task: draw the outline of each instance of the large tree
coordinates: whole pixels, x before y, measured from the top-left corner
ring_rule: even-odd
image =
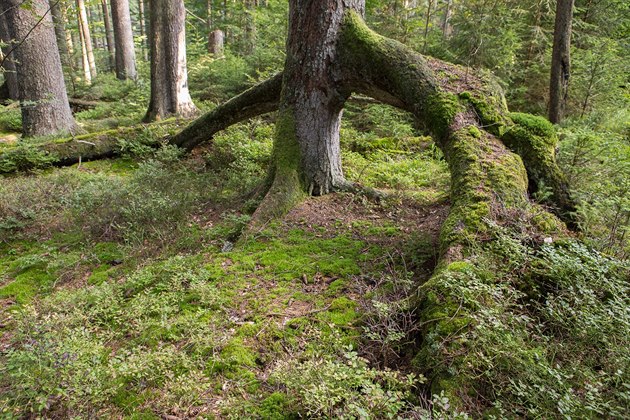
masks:
[[[556,133],[550,123],[543,118],[509,112],[502,91],[492,77],[478,74],[468,69],[423,56],[400,43],[380,36],[369,29],[363,19],[365,0],[291,0],[286,62],[283,73],[250,89],[203,116],[171,139],[171,143],[190,150],[229,125],[263,113],[278,110],[272,161],[263,199],[253,218],[254,225],[279,216],[307,195],[322,195],[335,191],[360,189],[344,178],[340,153],[339,130],[344,104],[353,93],[360,93],[413,114],[419,126],[431,133],[437,146],[442,150],[451,172],[450,212],[441,230],[440,259],[433,276],[419,288],[414,304],[421,319],[422,335],[415,363],[432,381],[434,391],[444,391],[456,401],[464,402],[469,390],[482,394],[487,391],[468,381],[474,375],[456,376],[459,370],[469,369],[470,355],[464,340],[451,339],[472,327],[471,314],[476,307],[463,303],[452,280],[462,278],[473,265],[473,255],[498,238],[498,231],[528,238],[528,244],[537,244],[549,236],[560,237],[566,235],[566,228],[560,219],[530,200],[530,194],[544,186],[548,203],[560,218],[570,221],[573,204],[563,176],[555,162]],[[503,280],[487,270],[483,273],[488,284],[498,284]],[[483,291],[488,308],[498,296]],[[105,148],[93,156],[105,154]]]
[[[556,137],[540,118],[509,113],[501,90],[492,78],[470,75],[466,69],[423,56],[397,42],[381,37],[366,27],[363,18],[364,0],[292,0],[290,4],[290,18],[286,61],[283,74],[251,89],[202,117],[173,139],[173,143],[189,149],[210,138],[217,131],[230,124],[273,109],[279,109],[273,164],[270,173],[267,201],[261,207],[261,212],[280,211],[306,194],[318,195],[353,187],[343,177],[339,149],[339,125],[344,103],[352,93],[361,93],[413,113],[419,123],[433,134],[437,144],[443,149],[453,169],[458,170],[454,178],[468,178],[468,173],[458,171],[464,167],[478,177],[465,159],[456,153],[460,144],[475,143],[477,165],[498,172],[511,173],[514,182],[524,173],[522,169],[524,161],[528,177],[523,191],[523,178],[513,185],[493,184],[494,176],[478,182],[488,187],[475,192],[477,202],[483,190],[488,205],[503,196],[519,199],[519,205],[526,205],[528,189],[533,193],[542,185],[552,190],[551,199],[558,214],[568,219],[573,206],[563,177],[555,163],[554,152]],[[465,189],[454,196],[460,201],[471,193]],[[277,209],[268,201],[280,194]],[[453,182],[454,187],[461,186],[458,179]],[[494,154],[505,156],[498,160]]]
[[[27,8],[22,0],[5,0],[1,7],[1,12],[6,14],[9,30],[15,43],[12,53],[15,57],[22,116],[23,135],[27,137],[47,135],[65,131],[72,132],[77,128],[69,106],[59,52],[57,45],[48,0],[32,0]]]
[[[11,53],[11,45],[12,37],[9,31],[8,22],[4,16],[0,16],[0,44],[2,44],[0,51],[0,59],[2,63],[1,69],[4,80],[3,86],[0,90],[0,95],[3,99],[18,100],[19,98],[19,91],[15,64],[13,56]]]
[[[191,117],[197,113],[197,109],[191,99],[188,87],[186,53],[185,21],[186,11],[183,0],[151,0],[150,5],[150,20],[149,37],[151,60],[151,98],[145,121],[159,120],[172,115],[184,117]]]
[[[273,157],[265,196],[254,216],[253,223],[261,223],[281,215],[306,196],[356,188],[344,178],[340,154],[339,129],[344,104],[353,92],[362,94],[412,113],[419,126],[429,131],[443,152],[451,173],[451,210],[441,230],[440,260],[432,278],[420,287],[415,304],[423,325],[421,346],[415,362],[432,381],[433,392],[445,391],[453,400],[463,404],[468,392],[485,392],[456,374],[459,369],[469,369],[465,344],[451,338],[471,327],[470,314],[475,308],[466,306],[451,286],[454,278],[461,278],[463,268],[471,267],[471,256],[480,250],[480,244],[494,241],[498,231],[516,235],[526,232],[532,242],[548,236],[564,236],[565,225],[554,215],[530,200],[530,194],[542,187],[550,189],[548,203],[559,217],[570,223],[574,207],[565,180],[555,161],[556,132],[545,118],[509,112],[501,89],[492,77],[475,74],[465,68],[422,56],[400,43],[380,36],[369,29],[363,21],[364,0],[291,0],[286,62],[283,73],[239,95],[198,120],[171,140],[174,144],[191,149],[228,125],[264,112],[278,109]],[[493,295],[485,297],[490,308]],[[501,282],[498,277],[488,282]]]
[[[135,52],[129,4],[129,0],[111,0],[111,5],[115,44],[115,68],[117,77],[122,80],[130,79],[134,80],[137,78]]]

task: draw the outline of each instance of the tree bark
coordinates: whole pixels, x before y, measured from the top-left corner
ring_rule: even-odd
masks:
[[[101,5],[103,14],[103,18],[105,34],[106,41],[108,53],[108,61],[110,70],[115,68],[115,45],[113,33],[112,25],[109,13],[109,9],[108,5],[107,0],[101,0]]]
[[[77,127],[71,112],[66,91],[59,51],[57,47],[48,1],[44,0],[34,0],[30,9],[20,7],[22,0],[7,0],[2,8],[6,14],[10,31],[20,44],[14,50],[22,115],[23,134],[25,137],[55,134],[61,132],[74,132]]]
[[[111,5],[115,44],[115,66],[117,78],[123,80],[129,79],[134,80],[137,78],[134,43],[129,5],[129,0],[111,0]]]
[[[68,49],[66,42],[67,37],[64,17],[61,9],[61,5],[57,2],[51,0],[51,12],[54,25],[57,43],[59,50],[62,63],[64,66],[71,67],[71,61]]]
[[[141,41],[140,43],[142,56],[145,61],[148,61],[149,58],[148,55],[146,22],[145,11],[145,4],[144,0],[138,0],[139,23],[138,21],[140,31]]]
[[[217,30],[210,31],[208,38],[208,53],[212,54],[215,57],[219,58],[223,56],[224,44],[224,33],[219,29],[215,29]]]
[[[183,117],[191,117],[197,113],[197,108],[193,103],[188,89],[186,55],[185,18],[185,8],[182,0],[150,0],[150,36],[151,58],[151,97],[149,107],[144,120],[149,121],[159,120],[171,115]]]
[[[277,110],[281,92],[283,75],[281,73],[257,85],[219,106],[214,110],[197,119],[169,141],[169,143],[190,151],[199,144],[211,140],[214,134],[234,124],[250,118]]]
[[[452,30],[450,22],[452,13],[452,6],[453,0],[446,0],[444,8],[444,13],[441,25],[442,33],[444,38],[446,39],[450,38]]]
[[[2,72],[4,80],[4,84],[3,87],[5,90],[3,99],[19,100],[19,93],[17,76],[14,56],[11,52],[13,37],[9,30],[9,26],[5,15],[0,16],[0,43],[5,44],[0,51],[0,60],[2,60]]]
[[[553,123],[558,123],[562,120],[568,95],[568,87],[570,76],[570,51],[574,0],[558,0],[557,4],[554,34],[554,39],[552,55],[550,85],[549,120]]]
[[[89,76],[90,80],[96,76],[97,72],[93,50],[93,46],[92,39],[89,27],[87,12],[84,0],[76,0],[78,15],[79,27],[79,31],[82,37],[82,48],[84,48],[85,53],[84,64],[87,64],[89,68]]]
[[[337,48],[337,42],[344,16],[344,7],[337,7],[339,2],[332,0],[323,1],[298,0],[290,2],[289,29],[287,44],[287,55],[284,72],[283,86],[274,151],[274,167],[271,174],[276,178],[270,192],[273,196],[276,190],[297,198],[298,191],[314,195],[322,195],[347,186],[341,167],[339,133],[343,105],[350,93],[342,88],[342,75]],[[364,5],[362,1],[349,1],[347,6],[363,13]],[[297,190],[289,193],[289,189]]]

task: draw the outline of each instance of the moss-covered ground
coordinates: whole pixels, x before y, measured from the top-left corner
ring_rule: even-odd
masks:
[[[442,157],[429,140],[413,132],[405,115],[375,105],[370,109],[349,109],[357,116],[344,126],[343,140],[348,179],[388,191],[388,197],[378,202],[363,196],[344,193],[306,200],[278,222],[240,236],[258,202],[247,196],[264,178],[271,151],[273,126],[260,119],[217,135],[213,144],[183,159],[177,150],[133,147],[160,133],[133,132],[124,140],[130,151],[118,159],[82,163],[73,167],[41,169],[4,178],[0,191],[0,352],[2,375],[0,382],[0,416],[12,416],[155,418],[164,417],[296,418],[303,415],[332,416],[364,410],[385,415],[406,411],[420,402],[415,392],[424,380],[409,370],[415,336],[405,327],[414,323],[406,300],[417,284],[428,277],[435,262],[438,231],[447,211],[448,178]],[[316,391],[309,376],[322,374],[326,387]],[[384,118],[392,122],[388,128],[375,131],[370,128]]]
[[[274,223],[246,230],[260,199],[255,193],[265,179],[272,152],[273,119],[258,119],[230,128],[188,156],[173,148],[145,147],[176,128],[178,121],[159,129],[136,127],[118,136],[123,156],[59,169],[25,150],[4,161],[9,165],[37,162],[41,168],[2,177],[0,184],[0,417],[83,418],[403,418],[624,417],[628,403],[628,275],[627,194],[627,144],[620,133],[612,150],[596,131],[562,130],[559,146],[561,167],[582,199],[577,211],[584,232],[578,241],[557,230],[557,220],[542,211],[523,221],[517,212],[502,215],[505,227],[485,223],[484,237],[460,260],[434,269],[439,256],[439,237],[450,208],[449,171],[441,153],[430,138],[414,128],[409,116],[386,106],[348,102],[341,134],[344,170],[348,180],[389,193],[383,200],[347,193],[307,199]],[[140,107],[125,109],[112,102],[78,116],[89,131],[102,132],[141,115]],[[19,122],[12,111],[3,116],[2,130],[12,131]],[[547,190],[541,187],[532,198],[544,203]],[[17,139],[10,137],[0,149],[15,149]],[[521,115],[514,118],[523,124],[530,117]],[[468,131],[471,142],[480,133]]]

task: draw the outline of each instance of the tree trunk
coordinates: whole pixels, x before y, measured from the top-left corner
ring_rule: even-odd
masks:
[[[224,33],[219,28],[210,32],[208,38],[208,52],[214,56],[218,58],[223,56],[224,44]]]
[[[441,26],[442,30],[443,37],[446,39],[450,38],[452,31],[450,22],[452,13],[452,0],[446,0],[445,8]]]
[[[78,23],[79,27],[79,42],[81,46],[81,66],[83,70],[83,74],[85,83],[89,85],[92,81],[92,75],[89,62],[86,43],[83,33],[81,29],[81,24],[80,19]]]
[[[103,14],[103,18],[105,34],[106,41],[108,53],[108,61],[110,70],[115,68],[115,46],[112,25],[109,13],[109,9],[108,5],[107,0],[101,0],[101,5]]]
[[[61,61],[64,66],[71,67],[71,61],[68,49],[66,42],[67,37],[65,25],[65,20],[64,20],[60,4],[54,1],[50,3],[52,17],[54,25],[56,38],[58,47],[60,53]]]
[[[89,70],[89,76],[90,80],[96,76],[97,72],[93,50],[92,38],[91,37],[87,12],[84,0],[77,0],[76,2],[78,11],[79,31],[82,37],[82,47],[85,52],[84,64],[87,63]]]
[[[197,109],[193,103],[188,90],[186,58],[185,15],[185,8],[182,0],[150,0],[150,36],[151,58],[151,98],[145,121],[159,120],[171,115],[183,117],[191,117],[197,113]]]
[[[73,132],[77,127],[71,112],[66,91],[59,51],[57,47],[48,1],[44,0],[34,0],[28,9],[20,7],[22,0],[7,0],[2,8],[6,14],[11,34],[21,42],[14,52],[18,77],[18,85],[21,104],[23,132],[24,137],[48,135],[64,131]]]
[[[114,29],[116,66],[115,64],[117,78],[123,80],[129,79],[134,80],[137,78],[135,57],[134,43],[130,13],[129,4],[129,0],[111,0],[112,17]]]
[[[145,20],[145,5],[144,0],[138,0],[139,24],[141,40],[140,44],[141,46],[141,50],[142,56],[145,61],[148,61],[149,57],[148,56],[146,23]]]
[[[568,87],[570,76],[570,59],[571,31],[574,0],[558,0],[557,4],[556,13],[551,69],[549,111],[549,120],[553,123],[559,123],[563,117],[564,110],[568,94]]]
[[[255,20],[255,15],[254,11],[256,6],[254,0],[245,0],[245,9],[244,14],[243,33],[244,31],[243,40],[243,52],[246,56],[252,54],[255,49],[256,45],[257,30]]]
[[[342,73],[338,56],[337,43],[343,21],[344,7],[334,7],[339,2],[332,0],[321,1],[303,0],[290,1],[289,27],[283,85],[274,150],[274,167],[271,173],[275,180],[269,194],[272,199],[288,200],[283,206],[300,197],[302,193],[321,195],[347,186],[341,167],[339,132],[343,105],[351,92],[342,88]],[[363,13],[364,1],[350,1],[348,7],[355,8]]]
[[[17,76],[14,56],[11,52],[13,37],[9,30],[9,26],[6,16],[0,16],[0,43],[7,45],[0,50],[0,60],[2,60],[2,74],[4,78],[3,92],[2,99],[19,100],[19,93]]]

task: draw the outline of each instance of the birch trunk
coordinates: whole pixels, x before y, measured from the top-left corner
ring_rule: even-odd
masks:
[[[115,66],[115,45],[112,26],[109,11],[107,0],[101,0],[101,5],[102,9],[104,26],[106,43],[107,44],[108,58],[109,68],[114,70]]]
[[[93,46],[92,41],[86,7],[84,0],[77,0],[76,2],[78,11],[79,31],[82,37],[82,48],[85,52],[84,64],[87,63],[89,70],[89,80],[97,76],[97,72],[93,50]]]

